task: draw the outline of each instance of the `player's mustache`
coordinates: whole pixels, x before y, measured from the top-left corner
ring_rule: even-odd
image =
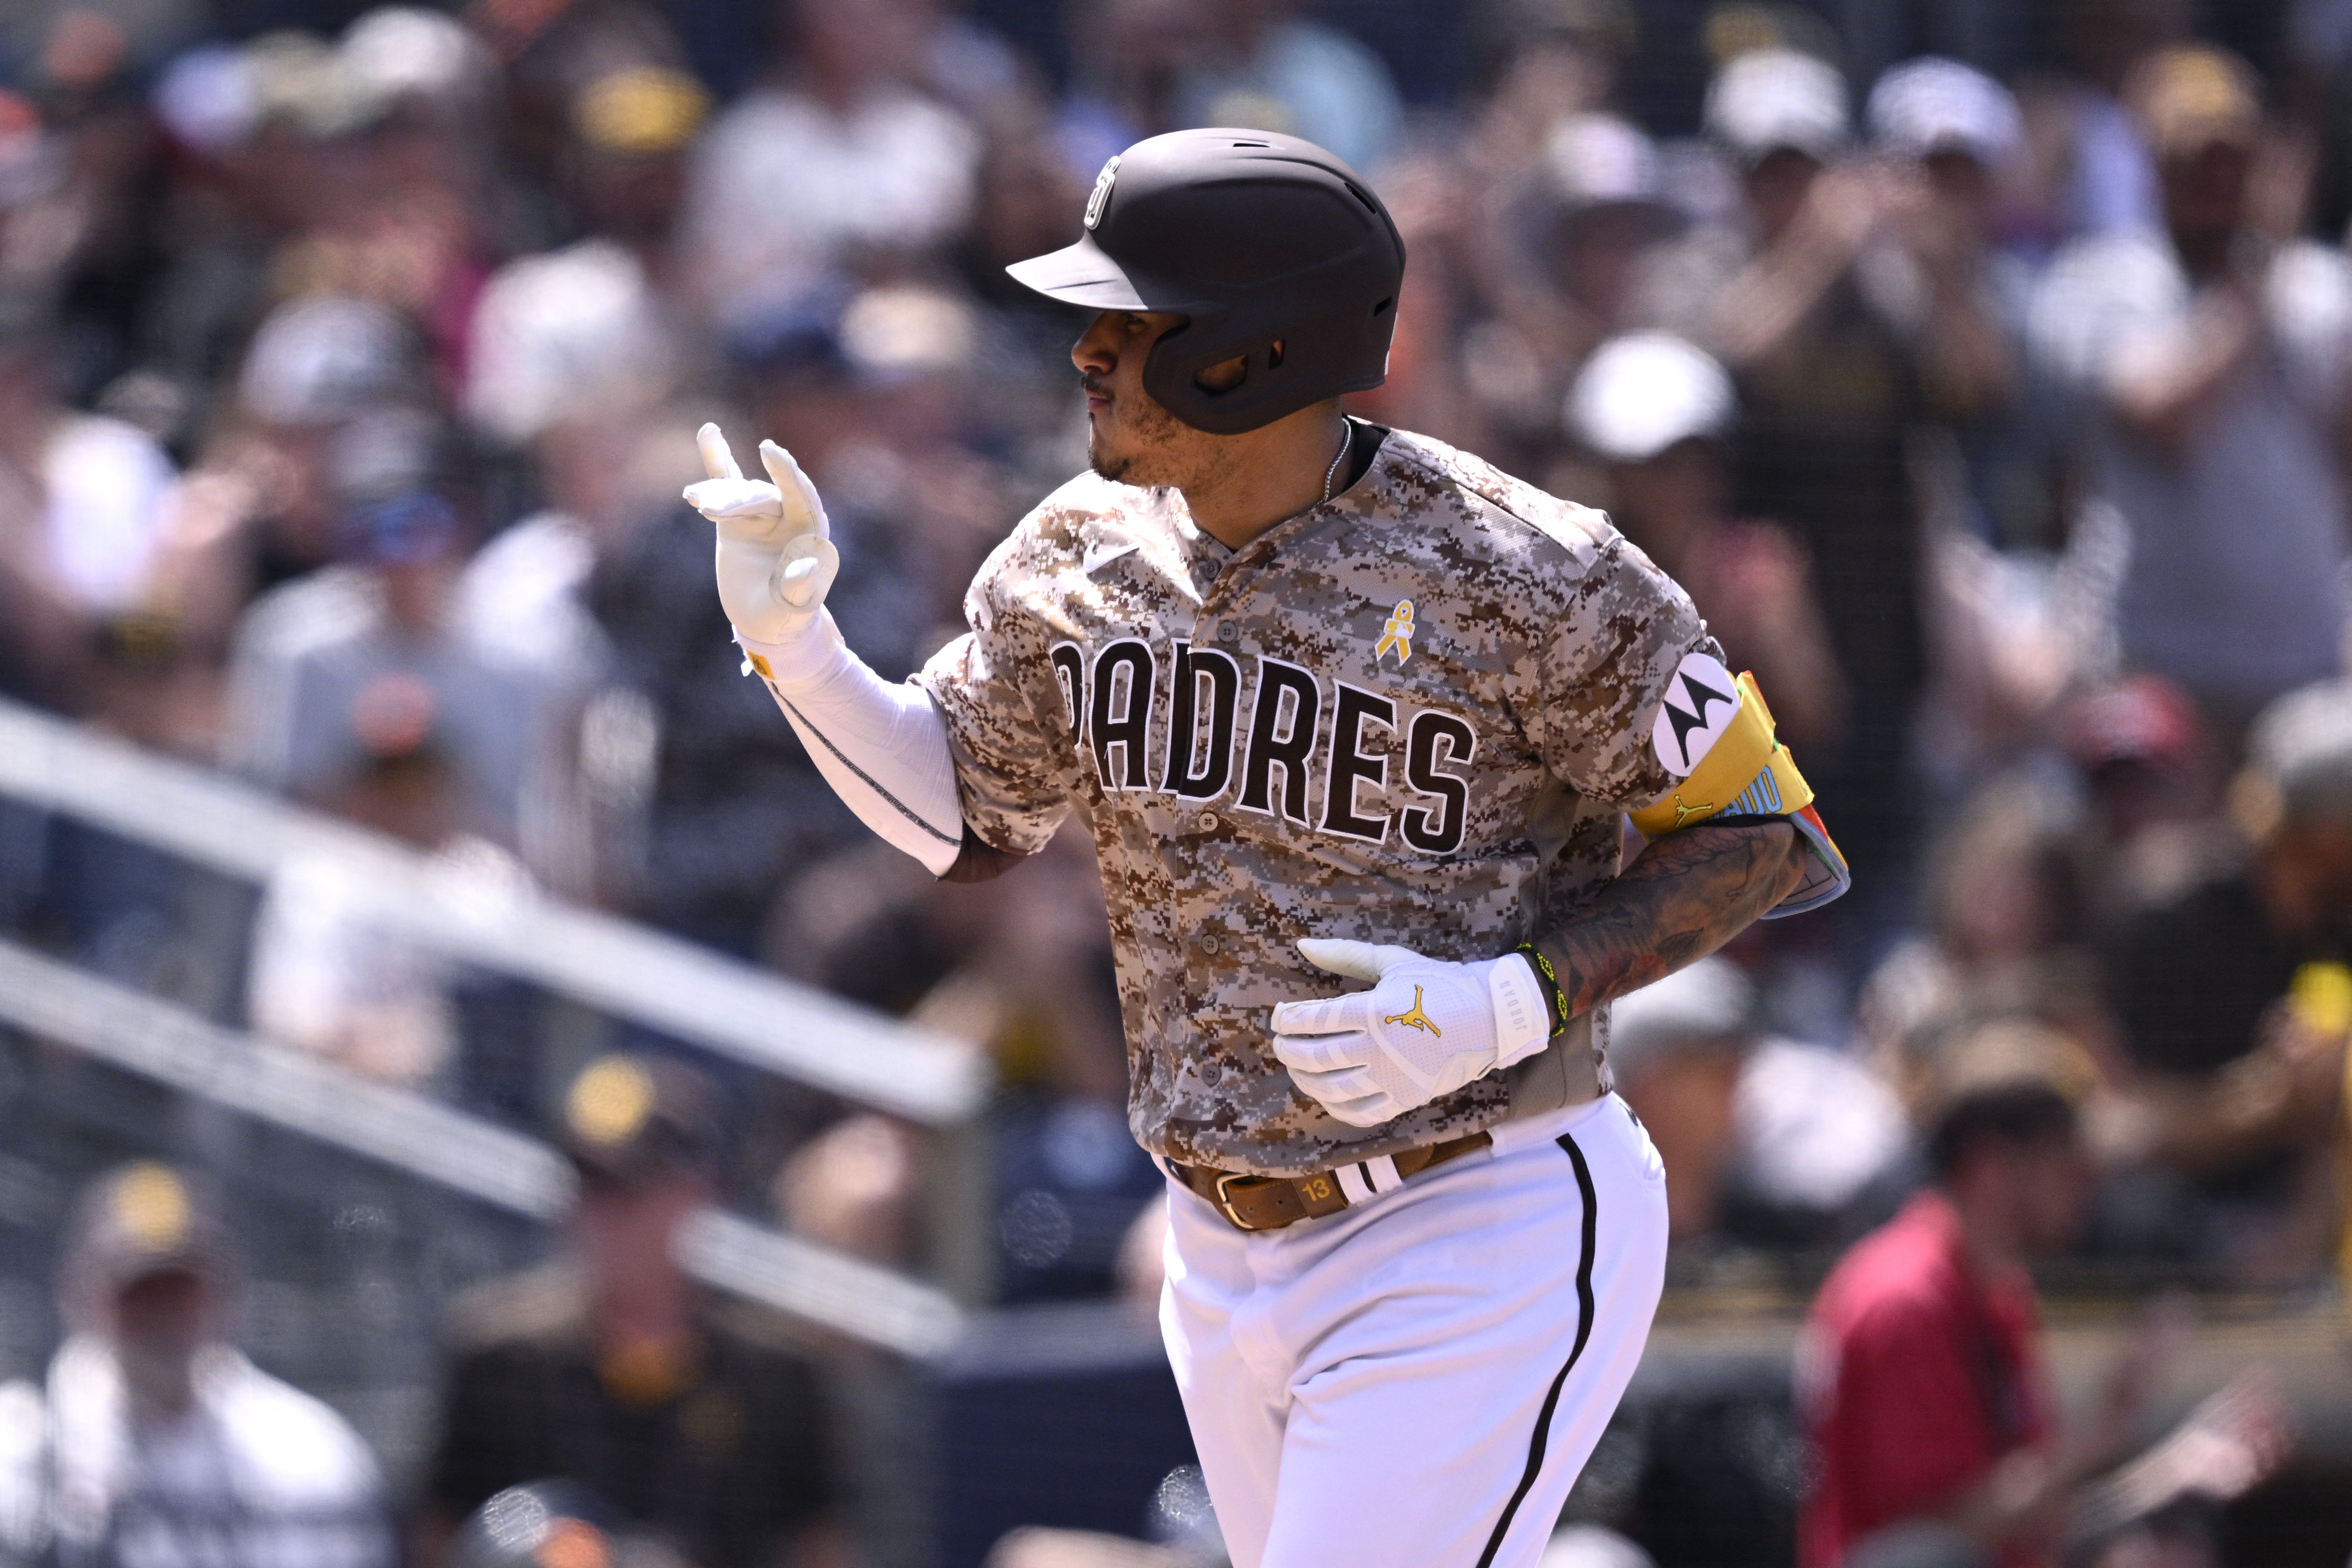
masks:
[[[1107,382],[1094,374],[1084,372],[1081,375],[1082,390],[1087,395],[1109,399],[1113,395]]]

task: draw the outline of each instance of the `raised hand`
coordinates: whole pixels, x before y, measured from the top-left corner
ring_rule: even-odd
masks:
[[[717,424],[705,424],[696,439],[709,478],[685,488],[684,499],[717,526],[717,579],[723,607],[738,632],[751,641],[775,645],[791,639],[816,618],[839,567],[839,555],[829,537],[829,523],[820,496],[790,453],[772,440],[763,440],[759,450],[769,480],[747,480]]]

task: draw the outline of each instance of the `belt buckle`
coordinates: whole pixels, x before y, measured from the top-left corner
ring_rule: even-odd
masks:
[[[1241,1181],[1260,1181],[1267,1179],[1246,1173],[1218,1173],[1211,1202],[1235,1229],[1255,1235],[1264,1228],[1246,1223],[1234,1208],[1228,1193],[1229,1184]]]

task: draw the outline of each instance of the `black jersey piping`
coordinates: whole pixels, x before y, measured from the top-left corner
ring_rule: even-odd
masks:
[[[771,682],[770,689],[791,718],[821,742],[830,753],[910,822],[939,841],[961,848],[963,840],[947,835],[917,814],[848,757],[799,711]]]
[[[1570,1157],[1583,1207],[1581,1249],[1576,1277],[1579,1314],[1578,1327],[1569,1357],[1550,1384],[1534,1426],[1524,1472],[1479,1558],[1476,1568],[1491,1568],[1518,1510],[1538,1477],[1546,1456],[1549,1428],[1566,1380],[1588,1342],[1594,1317],[1591,1275],[1597,1232],[1596,1195],[1588,1163],[1570,1134],[1563,1134],[1555,1141]]]

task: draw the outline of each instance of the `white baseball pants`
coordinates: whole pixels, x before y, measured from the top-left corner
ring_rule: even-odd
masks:
[[[1582,1106],[1495,1129],[1495,1149],[1458,1158],[1339,1214],[1253,1236],[1236,1230],[1189,1188],[1172,1190],[1160,1322],[1216,1515],[1234,1568],[1530,1568],[1637,1366],[1661,1292],[1667,1230],[1663,1164],[1623,1101],[1612,1095]]]

